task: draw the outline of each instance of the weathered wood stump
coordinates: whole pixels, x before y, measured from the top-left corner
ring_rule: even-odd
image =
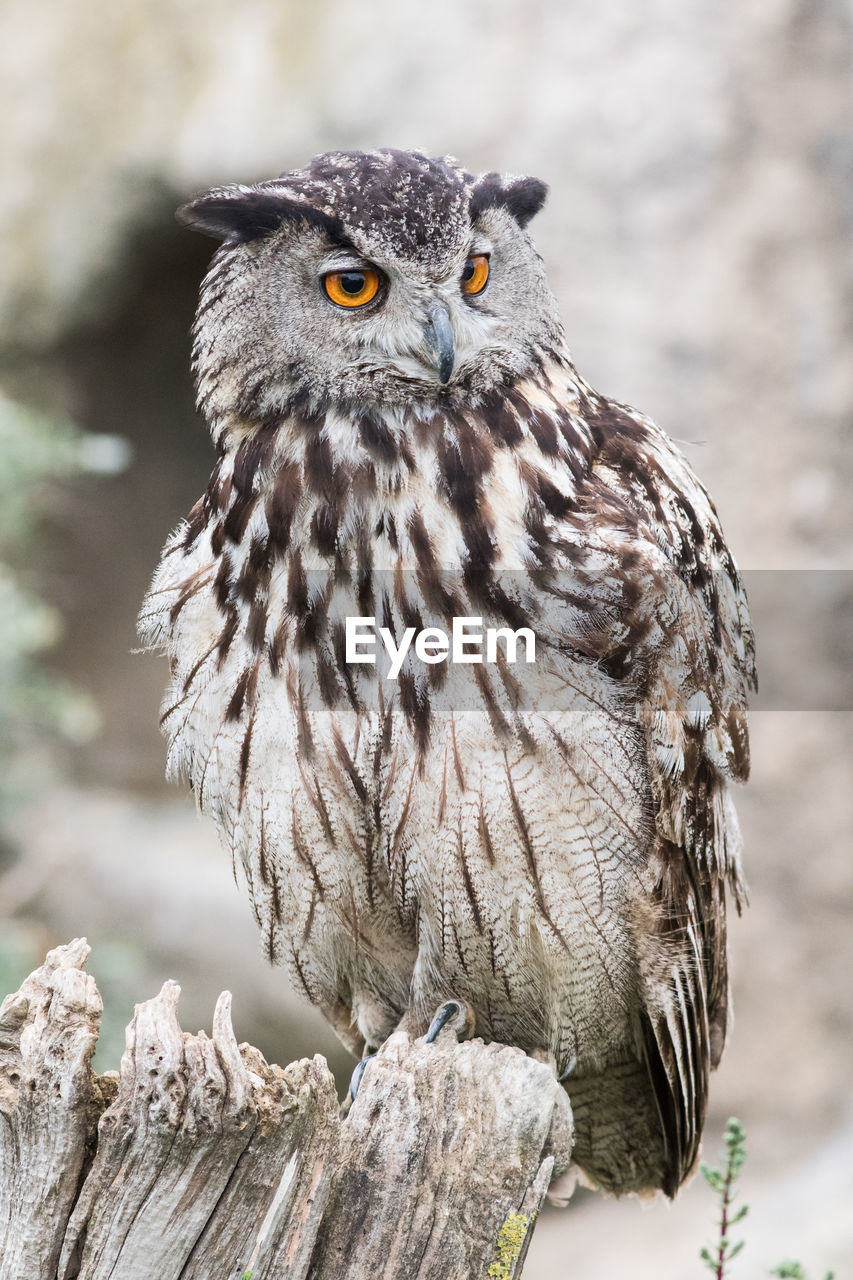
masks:
[[[279,1068],[233,1036],[228,992],[216,1004],[212,1037],[184,1033],[177,1022],[178,985],[168,981],[158,996],[136,1007],[119,1073],[97,1076],[91,1068],[103,1006],[93,979],[81,971],[90,948],[78,939],[49,953],[46,960],[0,1008],[0,1275],[5,1280],[155,1280],[381,1280],[467,1280],[473,1276],[507,1280],[520,1275],[532,1228],[551,1178],[568,1167],[572,1136],[570,1105],[551,1068],[512,1048],[473,1040],[459,1045],[448,1031],[432,1046],[396,1033],[368,1064],[355,1104],[343,1115],[329,1068],[321,1056]]]

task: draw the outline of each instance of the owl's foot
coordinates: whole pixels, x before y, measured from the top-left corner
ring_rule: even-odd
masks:
[[[367,1065],[372,1058],[376,1056],[375,1054],[369,1054],[360,1060],[357,1064],[352,1074],[349,1089],[350,1098],[354,1101],[356,1097],[364,1072]]]
[[[474,1010],[467,1003],[456,1000],[450,1000],[441,1005],[434,1015],[425,1039],[425,1043],[433,1043],[445,1026],[450,1027],[458,1038],[468,1038],[473,1032],[475,1024]],[[349,1089],[349,1094],[352,1101],[356,1098],[366,1067],[376,1054],[372,1053],[364,1056],[357,1064],[352,1074]]]
[[[471,1006],[466,1003],[455,1000],[450,1000],[441,1005],[434,1015],[425,1039],[427,1043],[433,1043],[443,1028],[448,1025],[455,1033],[458,1038],[470,1036],[473,1032],[475,1024],[475,1015]]]

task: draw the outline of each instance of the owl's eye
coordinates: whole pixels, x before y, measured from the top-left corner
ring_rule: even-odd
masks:
[[[350,308],[363,306],[375,297],[380,287],[380,273],[374,267],[330,272],[323,276],[323,286],[328,297],[337,305]]]
[[[463,269],[461,283],[463,294],[474,295],[481,293],[485,288],[489,278],[489,259],[487,255],[479,254],[468,258]]]

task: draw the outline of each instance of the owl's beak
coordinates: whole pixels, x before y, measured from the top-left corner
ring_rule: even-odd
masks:
[[[443,303],[434,302],[427,308],[427,320],[424,326],[424,335],[428,352],[438,374],[439,381],[444,385],[448,382],[453,371],[455,355],[453,332],[447,307]]]

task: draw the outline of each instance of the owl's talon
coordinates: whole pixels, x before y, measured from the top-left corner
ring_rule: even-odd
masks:
[[[474,1027],[474,1013],[470,1006],[465,1003],[455,1000],[450,1000],[441,1005],[434,1015],[425,1039],[425,1043],[433,1043],[441,1031],[446,1026],[450,1026],[458,1038],[463,1033],[470,1035]]]
[[[578,1060],[577,1055],[573,1054],[566,1068],[562,1074],[558,1076],[558,1082],[563,1083],[574,1071],[577,1066]]]
[[[370,1054],[360,1060],[357,1064],[352,1074],[349,1089],[349,1094],[352,1101],[355,1100],[366,1067],[370,1060],[377,1055]]]

